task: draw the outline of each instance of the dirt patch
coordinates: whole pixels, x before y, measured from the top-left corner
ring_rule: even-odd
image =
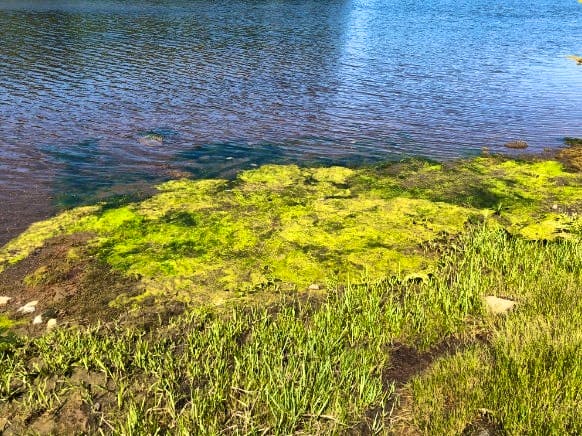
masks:
[[[423,372],[438,358],[451,355],[461,350],[467,346],[466,343],[454,337],[448,337],[425,352],[421,352],[414,348],[404,344],[395,344],[391,354],[390,365],[383,373],[383,384],[387,389],[393,382],[397,389],[402,387],[413,377]]]
[[[383,371],[382,378],[383,386],[386,391],[392,391],[394,386],[394,391],[390,396],[383,407],[374,407],[366,411],[364,420],[342,433],[348,435],[373,435],[378,433],[373,428],[379,421],[392,422],[402,408],[400,402],[404,387],[409,380],[425,371],[438,358],[454,354],[468,346],[467,342],[452,336],[447,338],[426,351],[420,351],[406,344],[396,343],[390,351],[390,366]],[[397,434],[416,434],[413,429],[405,426],[398,426]]]
[[[505,434],[503,427],[496,423],[490,414],[486,411],[482,411],[478,417],[463,430],[462,436],[500,436]]]
[[[119,315],[120,309],[109,307],[109,302],[122,293],[133,295],[139,291],[139,283],[113,270],[105,263],[93,257],[87,242],[92,238],[90,234],[74,234],[50,239],[43,247],[38,249],[27,258],[5,269],[0,275],[0,295],[12,297],[8,305],[0,309],[0,313],[18,321],[18,325],[28,333],[40,332],[48,319],[56,318],[58,323],[71,322],[84,324],[99,320],[111,320]],[[38,301],[33,313],[23,314],[17,312],[18,308],[32,301]],[[32,318],[42,316],[42,323],[32,327]]]

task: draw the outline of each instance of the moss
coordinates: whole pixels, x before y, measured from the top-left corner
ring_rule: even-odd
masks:
[[[47,281],[49,275],[49,271],[47,265],[43,265],[38,268],[32,273],[26,276],[23,281],[27,286],[35,286]]]
[[[2,330],[7,329],[13,326],[14,325],[14,321],[9,318],[8,316],[1,314],[0,315],[0,332],[1,334]]]
[[[116,270],[141,281],[145,293],[139,298],[167,296],[185,301],[221,302],[230,297],[274,286],[278,289],[305,289],[312,283],[325,283],[326,278],[378,280],[390,275],[430,272],[436,256],[424,248],[446,235],[460,234],[468,223],[494,221],[511,232],[532,239],[549,240],[574,235],[582,225],[577,215],[564,211],[577,211],[582,205],[581,175],[567,170],[560,162],[553,160],[519,161],[492,156],[443,164],[413,160],[398,164],[358,169],[338,167],[321,168],[269,165],[243,172],[233,181],[215,179],[195,181],[184,179],[167,182],[158,187],[158,194],[144,201],[113,208],[94,207],[75,209],[47,221],[36,224],[0,251],[0,264],[20,261],[55,234],[81,232],[95,235],[90,244],[97,256]]]
[[[100,206],[86,206],[67,211],[51,219],[32,224],[26,231],[0,249],[0,273],[10,263],[15,263],[27,257],[36,249],[42,247],[47,240],[57,235],[67,233],[81,229],[86,218],[91,218],[92,214],[96,213],[100,210]]]

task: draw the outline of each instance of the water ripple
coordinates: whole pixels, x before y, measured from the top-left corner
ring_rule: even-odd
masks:
[[[206,0],[82,1],[0,0],[0,198],[3,208],[31,214],[28,210],[46,211],[55,197],[70,205],[90,194],[181,175],[231,175],[238,169],[267,162],[334,163],[352,164],[417,155],[440,159],[478,153],[483,145],[499,151],[508,140],[525,139],[534,150],[560,145],[563,136],[582,136],[582,69],[565,56],[579,52],[582,29],[582,7],[574,2],[499,0],[440,0],[420,3],[407,0],[299,0],[291,2],[240,0],[219,3]],[[0,241],[13,226],[0,211]],[[162,141],[143,141],[147,131],[162,134]]]

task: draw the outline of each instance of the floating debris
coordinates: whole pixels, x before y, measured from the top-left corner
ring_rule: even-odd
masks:
[[[581,56],[571,55],[572,56],[568,56],[568,58],[574,61],[579,65],[582,65],[582,58]]]
[[[138,138],[138,142],[143,145],[150,146],[158,146],[163,144],[164,138],[161,134],[153,132],[148,132]]]

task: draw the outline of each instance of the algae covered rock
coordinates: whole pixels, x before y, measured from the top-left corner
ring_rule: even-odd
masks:
[[[504,144],[504,147],[511,149],[524,149],[528,148],[528,144],[526,141],[522,140],[514,140],[508,142]]]

